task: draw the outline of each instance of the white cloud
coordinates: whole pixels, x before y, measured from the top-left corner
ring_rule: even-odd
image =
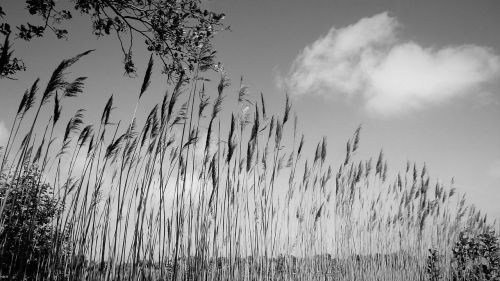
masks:
[[[2,121],[0,121],[0,147],[5,147],[6,143],[7,144],[9,133],[9,131],[5,125],[6,124]]]
[[[500,73],[500,58],[491,49],[473,45],[449,46],[439,49],[425,48],[414,42],[403,42],[397,37],[398,21],[386,13],[382,13],[369,18],[365,18],[352,25],[338,29],[332,28],[328,34],[304,49],[296,59],[287,77],[282,80],[282,84],[295,94],[300,95],[311,94],[325,96],[338,95],[363,97],[366,109],[372,112],[388,115],[396,114],[443,102],[461,95],[476,93],[484,83],[490,81]]]

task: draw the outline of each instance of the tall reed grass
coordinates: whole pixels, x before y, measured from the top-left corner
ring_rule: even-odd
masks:
[[[34,279],[137,280],[423,280],[428,249],[433,248],[444,254],[443,263],[450,260],[452,247],[461,229],[480,231],[488,226],[486,215],[466,204],[464,196],[458,196],[452,185],[431,182],[426,168],[408,162],[406,169],[390,179],[383,151],[373,160],[358,160],[361,128],[356,129],[347,143],[345,156],[335,169],[327,163],[327,138],[314,144],[298,131],[299,118],[293,114],[291,100],[286,95],[281,112],[273,112],[266,106],[263,94],[257,101],[250,101],[247,87],[241,78],[238,93],[228,93],[229,80],[223,73],[217,85],[208,86],[197,70],[191,80],[181,76],[161,95],[141,126],[136,115],[145,95],[155,95],[148,91],[154,60],[149,61],[130,121],[113,119],[114,96],[102,104],[103,112],[96,125],[89,125],[83,109],[78,110],[65,125],[60,117],[66,100],[76,97],[83,91],[85,76],[68,81],[67,70],[91,51],[61,61],[44,87],[38,79],[23,95],[1,160],[2,184],[5,192],[0,194],[0,232],[8,222],[6,214],[9,198],[34,189],[38,195],[41,186],[48,185],[53,188],[53,198],[60,208],[46,225],[50,231],[51,250],[38,264],[34,276],[4,268],[0,276]],[[221,113],[226,99],[237,99],[240,106],[227,120]],[[313,155],[304,155],[308,144],[315,148]],[[4,237],[0,244],[0,251],[4,251],[5,242],[9,237]],[[48,120],[41,120],[41,112],[49,112]],[[26,174],[33,175],[34,180],[26,181]],[[11,256],[13,260],[21,254],[14,251]],[[445,277],[450,277],[450,272],[445,270]]]

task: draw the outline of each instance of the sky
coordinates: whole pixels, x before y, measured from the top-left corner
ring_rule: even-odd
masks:
[[[208,8],[227,14],[225,21],[232,29],[218,35],[214,43],[220,60],[234,85],[228,90],[235,92],[241,75],[250,89],[250,96],[255,100],[262,91],[271,108],[282,108],[286,91],[292,98],[293,108],[299,117],[299,128],[306,136],[306,143],[313,147],[324,135],[328,138],[330,160],[336,167],[343,159],[345,143],[358,126],[362,124],[360,158],[376,157],[382,148],[389,162],[389,177],[404,169],[408,160],[421,166],[425,163],[432,178],[447,184],[453,178],[458,191],[467,194],[468,201],[500,220],[500,82],[500,39],[498,35],[500,2],[493,0],[423,0],[419,1],[399,0],[211,0],[204,3]],[[17,80],[0,80],[0,145],[6,140],[17,105],[23,92],[38,77],[45,82],[58,62],[88,49],[97,49],[94,53],[71,68],[75,74],[88,76],[85,95],[77,101],[67,102],[68,114],[80,107],[88,108],[88,115],[99,114],[109,96],[114,93],[120,113],[125,114],[133,110],[141,81],[123,76],[122,59],[118,43],[114,38],[97,38],[91,34],[89,21],[77,15],[69,29],[69,40],[55,40],[51,34],[28,43],[13,41],[17,56],[23,57],[30,69],[17,75]],[[23,10],[22,1],[6,0],[2,5],[11,22],[26,20],[27,12]],[[164,93],[165,81],[160,74],[154,74],[149,97],[151,102]],[[146,52],[137,45],[136,60],[140,78],[148,58]]]

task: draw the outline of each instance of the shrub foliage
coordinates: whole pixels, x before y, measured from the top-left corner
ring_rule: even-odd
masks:
[[[489,281],[496,281],[500,280],[500,251],[498,237],[493,230],[489,230],[475,235],[469,232],[461,232],[457,241],[453,249],[453,260],[454,280]]]
[[[0,201],[4,203],[3,210],[0,217],[2,228],[0,232],[0,272],[12,278],[33,278],[44,269],[43,263],[57,247],[55,243],[52,223],[60,209],[49,185],[41,182],[41,176],[36,167],[33,166],[24,170],[22,174],[14,179],[2,178],[0,186]]]

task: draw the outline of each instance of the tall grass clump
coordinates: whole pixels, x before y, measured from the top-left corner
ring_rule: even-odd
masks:
[[[61,61],[46,84],[37,79],[23,95],[15,116],[7,145],[2,150],[0,192],[0,278],[36,280],[386,280],[422,280],[427,277],[428,249],[435,249],[443,265],[452,263],[452,251],[461,231],[481,232],[490,226],[485,214],[466,203],[464,196],[457,195],[454,187],[431,181],[426,167],[410,163],[394,177],[388,176],[388,166],[382,150],[375,159],[358,160],[361,128],[347,141],[345,157],[335,167],[328,164],[326,137],[307,149],[310,140],[298,131],[299,118],[293,113],[291,99],[286,95],[280,112],[270,111],[262,94],[257,101],[251,101],[248,88],[241,79],[236,93],[228,93],[229,81],[224,72],[212,87],[202,75],[207,66],[201,63],[195,68],[194,77],[181,76],[168,87],[144,117],[138,114],[143,98],[154,94],[149,90],[154,64],[150,57],[142,82],[138,87],[135,109],[129,120],[114,120],[114,95],[102,104],[103,112],[93,126],[81,108],[64,124],[61,118],[66,103],[84,91],[85,77],[68,78],[68,69],[91,51]],[[14,225],[23,225],[23,237],[6,231]],[[43,239],[45,250],[20,237]],[[230,112],[225,104],[231,99],[239,105],[236,111]],[[451,271],[444,268],[439,273],[440,277],[451,279]]]

